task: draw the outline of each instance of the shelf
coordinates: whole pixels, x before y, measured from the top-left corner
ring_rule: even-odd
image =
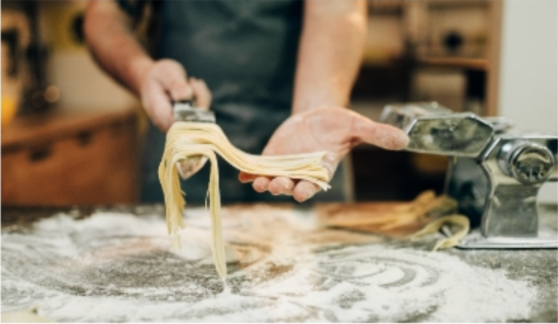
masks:
[[[425,2],[427,2],[430,9],[440,9],[453,8],[474,7],[488,7],[490,1],[482,0],[430,0]]]
[[[422,65],[430,66],[435,67],[458,68],[487,71],[488,69],[489,63],[487,59],[468,58],[448,57],[439,57],[427,58],[423,57],[421,58],[417,58],[417,62]]]
[[[404,13],[405,5],[404,1],[398,0],[400,1],[371,0],[367,1],[368,11],[368,15],[381,15],[385,14],[394,15],[401,15]]]

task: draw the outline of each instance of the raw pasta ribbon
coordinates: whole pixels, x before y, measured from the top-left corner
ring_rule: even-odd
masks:
[[[260,156],[245,153],[232,145],[218,125],[209,123],[175,122],[167,133],[165,148],[158,172],[160,181],[163,189],[166,208],[166,218],[168,231],[173,237],[175,246],[180,247],[179,231],[184,227],[183,218],[185,203],[184,194],[181,190],[177,164],[181,161],[189,158],[203,156],[207,157],[211,165],[208,193],[212,227],[212,247],[214,264],[220,277],[225,280],[227,274],[221,226],[219,178],[216,154],[218,154],[238,170],[252,174],[275,177],[280,176],[312,182],[325,190],[331,188],[328,184],[329,176],[327,169],[322,166],[321,162],[325,152],[292,155],[272,156]]]

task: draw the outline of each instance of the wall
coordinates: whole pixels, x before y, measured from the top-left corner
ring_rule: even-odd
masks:
[[[55,84],[60,90],[60,99],[58,103],[58,110],[66,112],[95,112],[119,109],[126,109],[140,105],[137,101],[129,92],[119,85],[99,68],[93,60],[89,53],[85,50],[65,51],[58,51],[52,54],[49,61],[49,80],[51,84]]]
[[[504,1],[503,16],[500,75],[499,106],[500,115],[508,117],[524,129],[557,134],[558,129],[557,122],[557,62],[558,58],[557,47],[557,30],[558,2],[551,0],[523,1],[518,0]],[[541,192],[540,199],[546,201],[557,201],[556,182],[549,185],[545,185],[544,192]]]
[[[126,90],[101,70],[93,60],[87,49],[81,34],[76,31],[75,25],[78,20],[83,17],[87,2],[78,0],[66,1],[50,1],[41,1],[40,16],[42,22],[44,35],[48,42],[50,54],[47,70],[49,84],[55,85],[60,91],[60,98],[57,104],[57,110],[67,112],[96,112],[104,110],[126,109],[139,105],[136,99]]]

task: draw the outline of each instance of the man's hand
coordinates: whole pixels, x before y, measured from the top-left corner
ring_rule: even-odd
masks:
[[[211,94],[205,82],[191,77],[187,78],[186,72],[180,63],[173,60],[165,59],[154,62],[143,71],[141,80],[140,94],[142,103],[148,115],[155,125],[164,132],[168,130],[173,122],[172,101],[189,100],[194,96],[196,100],[196,107],[209,109],[211,102]]]
[[[293,115],[282,124],[274,133],[263,152],[263,155],[280,155],[306,153],[323,151],[327,153],[322,163],[329,170],[331,179],[338,164],[351,149],[362,142],[373,144],[385,149],[396,150],[405,148],[409,139],[403,131],[388,125],[374,122],[356,113],[344,108],[320,108]],[[242,183],[253,182],[253,188],[260,193],[268,190],[275,195],[283,194],[288,195],[293,195],[297,201],[302,202],[310,198],[319,191],[319,187],[308,181],[299,181],[283,177],[277,177],[273,178],[241,173],[238,178]]]
[[[211,101],[211,94],[204,82],[193,78],[187,78],[186,72],[180,63],[168,59],[153,61],[134,37],[131,18],[121,10],[116,1],[90,1],[87,7],[84,24],[84,30],[87,42],[93,56],[102,68],[119,82],[141,98],[142,103],[148,115],[156,126],[166,132],[173,122],[172,101],[187,100],[195,97],[197,106],[201,108],[209,108]]]

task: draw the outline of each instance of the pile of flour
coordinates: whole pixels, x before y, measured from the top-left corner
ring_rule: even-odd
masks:
[[[37,222],[30,231],[7,229],[2,234],[2,311],[18,311],[38,304],[40,315],[56,321],[135,321],[209,321],[213,322],[294,321],[380,321],[384,322],[405,321],[481,322],[525,320],[537,293],[527,282],[508,279],[504,270],[493,270],[471,266],[457,258],[442,252],[427,252],[406,248],[398,248],[374,236],[316,228],[311,213],[262,205],[249,209],[225,209],[223,213],[229,268],[228,288],[224,286],[212,267],[209,216],[204,209],[189,209],[186,221],[187,227],[182,233],[183,251],[173,251],[163,218],[158,215],[140,217],[121,213],[98,213],[80,221],[63,214]]]

